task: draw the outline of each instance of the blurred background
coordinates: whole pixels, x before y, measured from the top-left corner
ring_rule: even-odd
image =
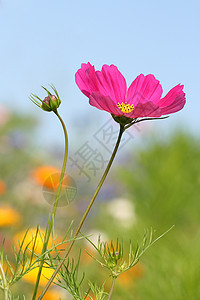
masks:
[[[54,83],[62,100],[59,110],[67,126],[70,144],[68,166],[67,171],[74,193],[70,198],[67,206],[64,202],[58,209],[56,224],[57,235],[60,239],[73,218],[75,228],[97,185],[112,151],[118,129],[108,113],[100,111],[88,105],[88,99],[80,92],[75,83],[74,76],[81,64],[88,61],[98,69],[104,64],[115,64],[125,77],[129,85],[139,73],[152,74],[162,83],[164,95],[173,87],[179,83],[184,84],[187,102],[183,110],[165,120],[139,124],[125,133],[124,139],[112,170],[83,229],[84,233],[93,234],[95,240],[100,232],[102,238],[109,241],[121,237],[128,248],[130,238],[135,244],[142,240],[144,230],[153,227],[157,236],[175,224],[174,229],[148,251],[135,268],[119,277],[113,298],[118,299],[187,299],[199,299],[200,290],[199,283],[200,268],[199,257],[200,241],[199,195],[200,190],[199,87],[200,48],[199,33],[199,1],[170,1],[163,3],[159,1],[74,1],[9,1],[0,0],[0,7],[0,143],[0,240],[7,239],[5,245],[8,255],[12,256],[12,244],[17,245],[17,241],[28,226],[34,228],[39,224],[44,229],[52,207],[49,198],[44,195],[44,190],[52,188],[47,181],[48,176],[59,173],[62,163],[64,142],[61,127],[53,114],[44,112],[32,104],[29,97],[32,92],[42,98],[47,96],[41,87]],[[89,258],[84,249],[90,249],[87,243],[75,247],[75,253],[82,246],[83,270],[87,269],[86,277],[101,284],[107,275],[104,270],[96,276],[97,265]],[[69,295],[53,287],[46,299],[71,299]],[[35,279],[33,275],[23,281],[24,294],[29,298]],[[22,291],[20,281],[14,288],[13,292],[17,295]],[[82,161],[80,154],[86,148],[89,156]]]

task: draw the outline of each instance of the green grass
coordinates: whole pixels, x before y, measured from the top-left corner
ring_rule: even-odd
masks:
[[[145,268],[145,272],[143,277],[137,279],[137,283],[134,288],[133,295],[127,294],[124,299],[153,300],[157,299],[176,300],[200,299],[200,286],[199,282],[200,274],[200,197],[200,142],[189,136],[181,134],[177,134],[169,141],[165,143],[154,142],[149,148],[138,152],[134,157],[138,157],[136,162],[133,158],[131,166],[127,168],[120,169],[119,175],[120,179],[125,185],[127,194],[136,207],[137,223],[132,229],[133,236],[145,228],[153,227],[160,233],[175,224],[175,227],[145,254],[141,261]]]

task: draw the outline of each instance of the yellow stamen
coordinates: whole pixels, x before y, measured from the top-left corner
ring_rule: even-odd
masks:
[[[134,110],[134,106],[132,105],[127,104],[127,102],[123,103],[124,102],[120,103],[122,104],[118,103],[117,106],[123,113],[129,113]]]

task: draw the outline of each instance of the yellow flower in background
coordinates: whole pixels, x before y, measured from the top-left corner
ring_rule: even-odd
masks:
[[[13,208],[9,206],[0,206],[0,227],[5,227],[13,225],[19,225],[17,224],[21,223],[21,215]]]
[[[56,190],[58,188],[61,172],[58,168],[50,166],[46,165],[48,166],[42,166],[35,169],[33,173],[33,177],[38,184],[42,186],[52,190]],[[70,179],[66,176],[64,176],[63,182],[62,184],[65,188],[69,183]]]
[[[24,240],[25,232],[26,234],[26,230],[24,230],[18,233],[14,236],[14,240],[15,244],[19,246],[19,244],[21,244],[23,240],[24,239],[23,245],[22,247],[23,251],[25,249],[27,244],[29,244],[28,248],[31,250],[35,242],[35,248],[34,252],[37,254],[41,254],[43,246],[43,242],[45,233],[45,230],[44,229],[40,229],[40,233],[39,230],[36,236],[36,228],[31,228],[27,233],[25,238]],[[52,242],[52,238],[51,235],[49,241],[48,245],[51,246]],[[36,242],[35,240],[36,238]]]
[[[54,271],[54,269],[49,268],[47,264],[44,263],[42,270],[40,281],[39,285],[43,287],[44,286],[47,284],[48,280],[53,275]],[[36,267],[36,268],[32,270],[26,274],[22,277],[24,281],[34,284],[36,283],[36,281],[38,273],[39,267]]]
[[[35,245],[34,252],[39,255],[41,254],[43,246],[43,242],[45,233],[45,230],[44,229],[40,229],[40,233],[39,230],[36,236],[36,232],[37,230],[36,228],[32,228],[26,233],[26,230],[24,230],[18,233],[14,236],[14,243],[18,246],[22,243],[23,239],[24,239],[23,245],[22,248],[24,250],[28,243],[28,248],[31,250],[35,242]],[[56,247],[56,248],[58,252],[66,248],[66,244],[65,243],[62,245],[60,245]],[[52,247],[53,241],[52,236],[50,236],[48,245],[49,247],[47,248],[51,248]],[[59,244],[62,240],[61,236],[54,241],[54,244]],[[56,254],[56,250],[52,250],[51,254]],[[24,238],[25,234],[26,234],[25,240]]]
[[[2,264],[2,267],[7,278],[11,277],[13,275],[11,269],[11,268],[14,269],[14,265],[9,261],[9,265],[8,263],[5,259]]]
[[[5,193],[7,189],[6,185],[4,181],[0,180],[0,195],[6,194]]]

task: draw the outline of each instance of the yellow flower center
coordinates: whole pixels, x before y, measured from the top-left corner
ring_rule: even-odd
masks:
[[[123,103],[122,101],[122,103],[118,103],[117,106],[123,113],[129,113],[134,110],[134,106],[132,105],[127,104],[127,102]]]

